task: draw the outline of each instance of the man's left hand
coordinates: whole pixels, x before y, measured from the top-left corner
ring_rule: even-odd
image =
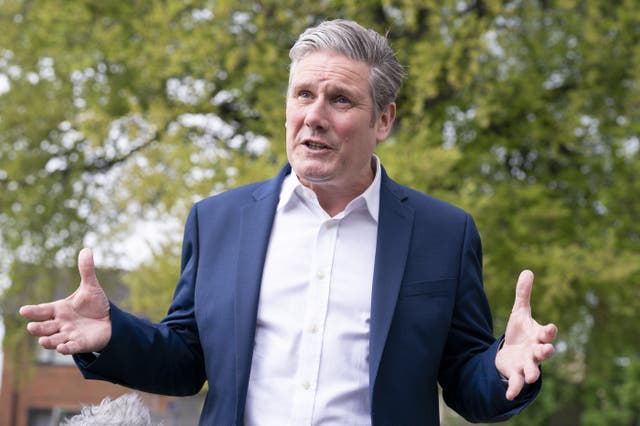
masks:
[[[495,365],[499,372],[508,379],[508,387],[506,393],[506,399],[513,400],[521,392],[525,384],[535,383],[539,378],[540,374],[539,363],[552,357],[555,351],[552,343],[557,335],[557,327],[553,324],[541,325],[533,319],[531,313],[530,298],[533,285],[533,272],[524,269],[519,276],[516,287],[516,295],[514,305],[507,326],[503,345],[496,355]]]

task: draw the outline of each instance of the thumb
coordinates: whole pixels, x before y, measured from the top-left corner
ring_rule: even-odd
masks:
[[[520,274],[516,286],[516,294],[512,312],[522,309],[530,310],[530,299],[533,285],[534,275],[530,270],[523,270]]]
[[[83,248],[80,252],[78,256],[78,268],[80,275],[81,281],[80,286],[91,287],[100,287],[95,271],[93,256],[93,251],[89,248]]]

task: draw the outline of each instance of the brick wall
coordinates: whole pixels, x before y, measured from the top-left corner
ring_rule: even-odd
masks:
[[[98,404],[107,396],[114,399],[126,393],[132,392],[130,389],[103,381],[85,380],[75,366],[53,365],[42,364],[35,366],[26,385],[17,390],[12,387],[14,372],[10,371],[5,361],[0,395],[0,426],[27,426],[28,414],[30,409],[63,409],[71,411],[79,411],[83,405]],[[138,392],[152,414],[153,418],[163,422],[167,426],[174,424],[187,425],[197,423],[198,413],[193,413],[192,419],[183,419],[178,424],[172,411],[180,398],[175,398],[149,394]]]

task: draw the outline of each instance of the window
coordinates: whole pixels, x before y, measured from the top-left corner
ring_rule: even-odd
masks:
[[[37,359],[38,363],[42,364],[55,365],[74,365],[73,357],[69,355],[63,355],[59,353],[54,350],[48,350],[38,346],[37,353]]]
[[[58,426],[63,419],[64,419],[80,413],[79,412],[55,407],[53,408],[29,408],[28,413],[28,420],[27,422],[28,426]]]

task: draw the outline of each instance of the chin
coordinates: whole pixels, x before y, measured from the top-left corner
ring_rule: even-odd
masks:
[[[330,174],[326,168],[318,167],[317,165],[305,164],[299,164],[297,165],[292,165],[293,170],[294,170],[299,178],[307,180],[313,182],[321,182],[325,181],[329,179]]]
[[[298,177],[303,180],[307,181],[311,183],[319,183],[328,181],[330,179],[328,176],[320,174],[308,173],[300,173],[302,174],[298,174]]]
[[[309,172],[305,173],[304,171],[300,172],[296,171],[297,176],[303,184],[318,184],[325,183],[331,180],[331,176],[325,173]]]

